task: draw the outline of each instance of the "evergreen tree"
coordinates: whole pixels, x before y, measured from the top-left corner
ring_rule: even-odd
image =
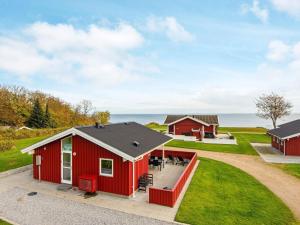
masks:
[[[31,113],[29,118],[27,122],[27,126],[34,128],[42,128],[44,127],[44,123],[45,119],[44,114],[39,101],[37,98],[34,103],[34,105]]]
[[[43,127],[46,128],[51,127],[51,116],[49,111],[48,102],[46,105],[46,108],[44,116],[44,122]]]

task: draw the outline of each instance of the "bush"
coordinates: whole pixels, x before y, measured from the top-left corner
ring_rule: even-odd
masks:
[[[15,139],[19,139],[36,137],[45,136],[50,136],[63,131],[67,129],[68,128],[57,128],[53,129],[34,129],[30,130],[26,129],[19,130],[13,129],[8,129],[0,131],[0,137],[3,137],[1,138],[11,140]]]
[[[10,140],[0,140],[0,152],[7,151],[5,150],[9,150],[14,146],[14,142]]]

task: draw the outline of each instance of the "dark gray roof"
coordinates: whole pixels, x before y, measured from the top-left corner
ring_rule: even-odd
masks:
[[[96,128],[96,126],[76,127],[76,129],[85,133],[92,137],[129,155],[135,158],[172,139],[169,137],[163,134],[148,128],[140,124],[133,122],[126,123],[120,123],[105,125],[104,127]]]
[[[268,131],[268,134],[276,136],[280,138],[283,138],[300,133],[300,119],[280,125],[279,127]]]
[[[164,124],[169,124],[175,121],[185,117],[188,116],[202,121],[206,123],[211,125],[212,124],[219,124],[218,120],[218,116],[216,115],[167,115],[166,119],[165,120]]]

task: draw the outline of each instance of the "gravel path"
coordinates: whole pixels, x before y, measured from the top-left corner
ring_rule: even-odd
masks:
[[[253,156],[247,155],[226,153],[205,151],[170,147],[166,147],[165,150],[175,150],[196,151],[200,157],[204,157],[213,159],[227,163],[232,165],[246,172],[254,177],[263,184],[267,187],[285,203],[291,210],[295,214],[296,219],[300,221],[300,179],[290,175],[275,167],[266,163],[258,156]]]
[[[21,225],[69,225],[83,225],[107,224],[112,225],[123,224],[160,225],[171,225],[171,223],[148,218],[107,209],[77,202],[39,193],[36,195],[31,197],[27,195],[28,191],[16,187],[0,194],[0,216],[4,217]]]

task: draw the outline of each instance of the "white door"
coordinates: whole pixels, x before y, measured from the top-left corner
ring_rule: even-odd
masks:
[[[72,137],[69,137],[62,139],[61,148],[62,146],[61,157],[61,183],[72,184]]]

